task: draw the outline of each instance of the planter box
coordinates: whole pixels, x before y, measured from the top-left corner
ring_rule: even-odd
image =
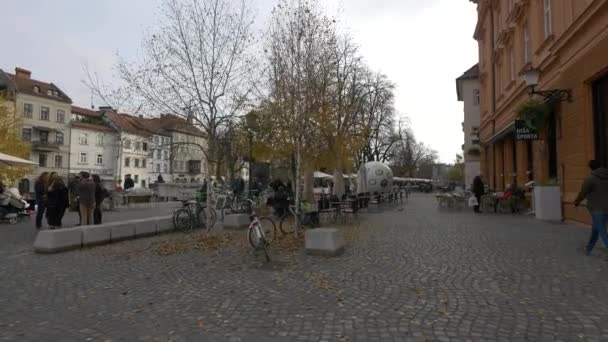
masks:
[[[561,190],[559,186],[536,186],[534,189],[534,208],[537,220],[560,221],[562,220],[561,203]]]

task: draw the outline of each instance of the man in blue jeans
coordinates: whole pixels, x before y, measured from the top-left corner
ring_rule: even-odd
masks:
[[[589,166],[592,171],[590,176],[585,179],[580,192],[574,203],[577,207],[585,199],[587,199],[587,207],[592,216],[592,234],[586,249],[586,254],[590,255],[600,236],[605,244],[608,248],[608,235],[606,228],[608,221],[608,169],[602,166],[599,161],[593,160],[589,162]]]

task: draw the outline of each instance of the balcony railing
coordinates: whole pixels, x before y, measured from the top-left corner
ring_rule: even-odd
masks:
[[[37,140],[39,141],[32,141],[32,148],[36,150],[49,151],[55,151],[60,149],[60,144],[56,143],[52,143],[47,141],[43,141]]]

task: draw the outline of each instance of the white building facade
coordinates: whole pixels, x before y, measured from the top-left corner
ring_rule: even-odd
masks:
[[[457,90],[458,100],[463,102],[464,106],[464,120],[462,125],[464,134],[463,154],[465,166],[464,171],[465,185],[467,189],[471,189],[474,178],[481,174],[480,157],[481,153],[479,133],[480,121],[480,86],[478,65],[475,65],[461,76],[457,80]]]
[[[71,131],[71,140],[70,147],[71,151],[70,158],[70,175],[74,176],[83,171],[99,175],[105,188],[113,189],[115,184],[114,177],[116,166],[118,150],[117,145],[118,135],[111,127],[77,122],[72,122]]]
[[[54,84],[40,81],[31,78],[31,71],[16,67],[14,75],[0,70],[0,85],[5,87],[14,94],[16,113],[22,120],[21,135],[23,140],[31,145],[30,160],[38,164],[31,174],[21,179],[18,186],[23,195],[29,193],[33,195],[35,181],[42,172],[56,172],[67,181],[69,157],[71,99]]]

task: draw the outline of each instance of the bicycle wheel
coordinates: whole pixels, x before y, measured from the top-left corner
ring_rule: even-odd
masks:
[[[281,219],[279,226],[280,229],[283,234],[287,234],[292,233],[296,231],[296,220],[294,214],[290,211],[288,211]]]
[[[264,237],[267,244],[271,244],[274,240],[276,236],[276,226],[274,222],[271,218],[267,217],[262,217],[258,219],[258,223],[264,234]],[[256,244],[256,240],[252,240],[256,235],[251,233],[252,229],[250,231],[249,237],[251,245],[255,248]]]
[[[173,218],[174,224],[175,229],[187,232],[191,231],[194,227],[194,219],[188,210],[184,209],[178,209],[174,214]]]
[[[252,212],[253,207],[252,203],[253,203],[251,200],[245,199],[241,201],[239,207],[240,212],[243,213],[251,214]]]
[[[213,209],[209,210],[205,207],[201,207],[198,211],[197,216],[199,225],[204,228],[207,228],[209,229],[214,227],[217,219],[215,211]],[[211,218],[211,226],[207,227],[207,220],[210,214]]]

